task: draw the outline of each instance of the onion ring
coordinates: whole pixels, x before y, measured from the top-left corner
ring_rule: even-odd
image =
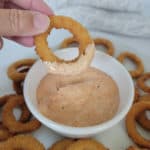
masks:
[[[94,41],[95,45],[103,45],[105,48],[106,46],[107,52],[108,55],[113,56],[114,54],[114,48],[113,44],[110,40],[102,38],[95,38]]]
[[[23,96],[15,96],[17,97],[13,97],[10,101],[7,101],[7,102],[3,108],[2,115],[2,121],[4,125],[8,128],[11,133],[23,133],[33,131],[37,129],[41,126],[41,124],[38,120],[34,119],[33,119],[29,121],[24,123],[16,120],[16,119],[13,113],[13,109],[18,106],[24,105],[24,101]]]
[[[24,122],[28,121],[31,115],[30,111],[28,109],[25,104],[22,104],[20,107],[22,111],[21,115],[19,119],[19,121]],[[0,98],[0,107],[4,106],[7,102],[12,100],[12,98],[16,98],[17,96],[14,94],[8,94],[10,95],[5,95],[1,97]]]
[[[8,69],[7,73],[9,78],[16,82],[18,82],[24,80],[25,77],[27,72],[24,72],[18,71],[19,68],[24,67],[30,67],[34,64],[35,60],[36,59],[23,59],[18,61],[17,61],[9,66]]]
[[[136,78],[140,76],[144,71],[144,66],[140,58],[135,55],[135,54],[128,52],[124,52],[120,54],[117,58],[122,64],[125,58],[127,58],[134,62],[137,66],[136,70],[132,70],[130,71],[129,72],[133,78]]]
[[[50,25],[47,31],[46,32],[39,35],[35,36],[35,40],[36,50],[37,54],[38,54],[44,63],[46,67],[47,67],[49,72],[59,74],[77,74],[84,70],[88,67],[91,62],[94,55],[95,48],[94,43],[90,36],[88,32],[82,25],[71,18],[70,17],[58,16],[50,16]],[[79,44],[79,56],[72,60],[64,60],[59,58],[53,54],[50,48],[48,48],[48,43],[46,40],[48,35],[51,31],[54,28],[58,29],[63,28],[68,30],[72,33],[73,33],[74,38],[77,39],[77,40]]]
[[[147,118],[146,113],[147,112],[143,112],[139,114],[136,120],[137,120],[138,123],[145,129],[149,131],[150,131],[150,120]],[[148,94],[141,96],[139,99],[139,101],[149,101],[150,103],[150,94]]]
[[[68,150],[83,150],[88,149],[91,150],[89,149],[94,150],[109,150],[106,148],[100,143],[92,139],[82,139],[84,140],[79,140],[70,145],[65,149]]]
[[[13,89],[15,90],[16,94],[21,95],[19,94],[23,94],[23,89],[24,79],[22,80],[17,82],[13,81]],[[29,68],[23,68],[23,69],[18,72],[24,73],[27,73],[29,70]]]
[[[63,139],[59,141],[58,141],[51,146],[48,150],[66,150],[67,147],[75,141],[71,139]]]
[[[146,92],[150,93],[150,86],[146,85],[145,82],[145,81],[150,79],[150,72],[148,73],[143,74],[139,79],[138,77],[137,84],[139,88],[140,88],[145,92]]]
[[[19,135],[15,136],[11,138],[10,138],[6,141],[0,143],[0,149],[3,150],[45,150],[44,145],[37,140],[37,139],[32,136],[28,135]]]
[[[108,54],[111,56],[115,55],[114,54],[114,47],[111,41],[107,39],[101,38],[97,38],[93,39],[93,40],[96,46],[97,45],[104,45],[102,46],[106,47],[107,51],[107,55]],[[70,37],[65,39],[64,40],[61,44],[60,48],[67,48],[70,44],[77,43],[77,41],[74,37]]]
[[[150,148],[150,140],[146,139],[139,134],[136,128],[136,121],[135,121],[138,115],[142,112],[146,110],[150,110],[150,102],[144,101],[140,101],[142,102],[138,102],[134,104],[128,113],[126,117],[126,124],[127,130],[129,137],[131,137],[134,142],[138,145],[142,147],[149,148]]]

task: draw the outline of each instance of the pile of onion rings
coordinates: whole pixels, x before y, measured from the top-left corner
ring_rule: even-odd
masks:
[[[144,66],[140,58],[134,54],[130,52],[124,52],[120,54],[117,58],[122,64],[125,58],[127,58],[134,62],[137,66],[136,70],[132,70],[130,71],[129,72],[133,78],[137,78],[137,77],[141,76],[144,71]]]
[[[87,68],[90,64],[93,58],[95,49],[94,43],[89,34],[87,30],[78,22],[69,17],[61,16],[50,16],[50,25],[47,31],[39,35],[35,36],[35,41],[36,51],[44,63],[48,68],[48,71],[52,73],[61,74],[65,74],[63,75],[70,74],[77,74],[81,72]],[[54,28],[59,29],[63,28],[68,30],[72,33],[74,38],[76,39],[79,44],[79,56],[75,58],[72,60],[65,60],[61,59],[55,55],[53,53],[51,49],[51,48],[48,47],[47,37],[52,30]]]
[[[110,40],[102,38],[94,38],[93,40],[96,46],[97,45],[101,45],[107,48],[105,49],[107,50],[106,53],[112,56],[114,55],[114,49],[115,51],[113,44]],[[74,37],[71,37],[64,39],[60,46],[60,48],[66,48],[70,45],[74,43],[77,43],[77,41]]]

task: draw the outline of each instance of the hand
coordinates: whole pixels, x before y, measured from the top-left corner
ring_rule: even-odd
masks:
[[[53,13],[51,9],[46,5],[43,0],[0,0],[0,47],[2,47],[3,43],[1,36],[15,41],[25,46],[29,46],[29,47],[34,45],[33,36],[40,33],[44,32],[48,27],[50,22],[48,16],[49,15],[53,15]]]

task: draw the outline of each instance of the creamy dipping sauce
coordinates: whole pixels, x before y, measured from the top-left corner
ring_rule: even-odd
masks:
[[[56,122],[61,124],[73,126],[78,127],[82,127],[96,125],[111,119],[116,113],[118,109],[120,99],[118,87],[113,79],[105,73],[95,68],[90,67],[85,71],[77,75],[66,75],[48,74],[41,80],[39,85],[37,89],[37,94],[38,108],[43,115]]]

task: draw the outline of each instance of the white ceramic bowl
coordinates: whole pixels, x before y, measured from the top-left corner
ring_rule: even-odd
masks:
[[[83,137],[88,137],[96,135],[96,134],[108,129],[115,125],[121,120],[124,118],[132,104],[134,95],[134,87],[133,82],[127,70],[116,60],[112,57],[102,52],[98,51],[96,51],[95,56],[91,65],[105,72],[112,77],[115,81],[119,88],[120,96],[120,103],[118,111],[116,115],[110,120],[101,124],[95,125],[96,126],[84,127],[76,127],[66,126],[55,122],[47,118],[42,114],[41,114],[37,108],[36,92],[37,86],[38,86],[40,81],[47,73],[46,69],[45,68],[40,60],[35,63],[31,68],[26,77],[24,84],[24,93],[25,101],[29,109],[36,118],[43,124],[54,131],[64,136],[76,138]],[[71,58],[77,55],[77,48],[71,48],[67,49],[56,51],[56,54],[64,58]]]

